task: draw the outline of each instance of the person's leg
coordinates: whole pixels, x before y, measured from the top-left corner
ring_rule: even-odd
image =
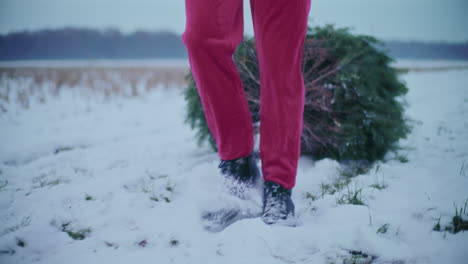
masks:
[[[270,181],[280,184],[283,188],[292,189],[295,185],[298,160],[300,155],[305,89],[301,68],[302,60],[302,51],[307,29],[307,23],[311,0],[250,0],[251,9],[255,35],[255,42],[259,61],[261,94],[260,115],[260,154],[262,162],[262,170],[265,181]]]
[[[218,150],[219,157],[223,160],[230,160],[242,157],[246,157],[253,151],[254,143],[253,127],[251,115],[241,80],[233,59],[233,53],[243,37],[243,0],[185,0],[186,14],[186,27],[182,37],[188,53],[191,70],[199,92],[209,129],[215,140]]]

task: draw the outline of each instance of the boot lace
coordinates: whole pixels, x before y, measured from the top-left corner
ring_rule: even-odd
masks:
[[[291,190],[282,187],[281,185],[272,183],[266,182],[267,187],[265,191],[265,212],[264,217],[271,220],[286,219],[289,213],[287,209],[287,201],[291,195]]]

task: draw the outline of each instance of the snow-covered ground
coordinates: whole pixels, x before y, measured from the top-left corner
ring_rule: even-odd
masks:
[[[468,195],[468,70],[410,73],[403,76],[409,88],[407,116],[415,120],[412,134],[400,143],[407,149],[402,153],[409,161],[405,163],[395,160],[376,164],[368,173],[355,177],[349,185],[333,195],[323,191],[326,185],[337,181],[340,165],[329,159],[315,161],[303,156],[299,164],[297,186],[292,193],[300,225],[295,228],[265,225],[259,218],[238,221],[218,234],[204,231],[199,218],[203,209],[212,206],[221,206],[227,199],[217,170],[218,158],[207,146],[197,147],[193,132],[184,122],[185,103],[180,89],[157,90],[140,97],[107,99],[85,97],[72,90],[63,90],[59,97],[49,99],[46,104],[32,103],[27,110],[9,103],[0,114],[0,263],[140,263],[353,263],[350,251],[360,251],[375,263],[461,264],[468,263],[468,232],[453,233],[432,231],[439,218],[442,228],[448,225],[455,213],[454,204],[459,208],[464,206]],[[337,202],[345,194],[361,189],[362,199],[366,205],[341,204]],[[357,263],[370,263],[363,257]],[[387,187],[379,190],[375,185]]]
[[[410,59],[396,59],[392,64],[393,67],[415,68],[424,68],[445,67],[468,67],[468,61],[466,60],[438,60],[422,59],[418,60]]]

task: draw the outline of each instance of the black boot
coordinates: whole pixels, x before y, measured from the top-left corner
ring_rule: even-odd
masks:
[[[205,229],[212,232],[218,232],[235,222],[241,219],[257,217],[261,215],[261,205],[260,199],[253,199],[256,197],[251,195],[253,190],[257,194],[257,187],[260,183],[260,173],[256,163],[256,156],[252,153],[247,157],[243,157],[231,160],[221,160],[219,167],[224,178],[224,182],[230,193],[235,197],[242,199],[242,200],[235,199],[236,202],[226,204],[226,207],[221,209],[209,210],[203,211],[201,217]],[[258,188],[258,192],[262,189]]]
[[[260,173],[256,163],[256,158],[253,152],[247,157],[243,157],[231,160],[221,160],[221,161],[218,167],[221,171],[225,178],[225,182],[228,188],[230,193],[240,198],[245,199],[245,192],[246,188],[254,188],[259,182],[260,177]]]
[[[267,224],[280,224],[290,226],[296,226],[296,222],[294,216],[295,212],[295,208],[291,198],[292,191],[291,189],[287,189],[276,183],[271,181],[265,181],[264,186],[263,207],[262,220]]]

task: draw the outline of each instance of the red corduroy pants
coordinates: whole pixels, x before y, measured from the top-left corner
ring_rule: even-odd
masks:
[[[255,42],[259,63],[260,87],[260,156],[262,163],[262,172],[264,180],[273,181],[289,189],[295,186],[302,131],[305,90],[301,67],[302,59],[302,50],[307,30],[307,23],[311,0],[250,0],[251,13],[254,27]],[[209,129],[215,140],[220,159],[227,160],[248,156],[254,149],[254,133],[251,115],[241,80],[233,59],[233,54],[243,38],[244,23],[243,18],[243,0],[185,0],[186,16],[186,27],[181,36],[189,57],[190,66],[202,103]]]

